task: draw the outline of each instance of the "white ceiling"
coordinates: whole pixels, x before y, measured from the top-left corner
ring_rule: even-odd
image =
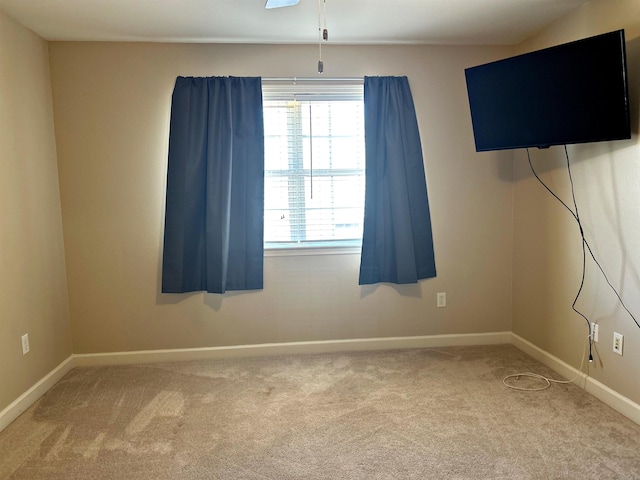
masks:
[[[301,0],[297,6],[268,10],[264,8],[265,0],[0,0],[0,9],[47,40],[94,41],[140,41],[258,43],[315,43],[318,39],[318,0]],[[353,44],[383,43],[396,44],[516,44],[533,35],[543,27],[584,4],[588,0],[326,0],[326,20],[330,42]]]

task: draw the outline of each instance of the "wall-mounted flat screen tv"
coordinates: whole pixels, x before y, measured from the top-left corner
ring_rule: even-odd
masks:
[[[466,69],[465,72],[476,150],[483,151],[535,147],[543,148],[558,145],[627,139],[631,137],[624,30],[608,33]]]

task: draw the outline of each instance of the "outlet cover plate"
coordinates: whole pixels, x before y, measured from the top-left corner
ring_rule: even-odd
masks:
[[[29,339],[28,334],[24,334],[21,338],[22,345],[22,349],[23,355],[26,355],[30,350]]]
[[[614,331],[613,338],[613,349],[614,353],[615,353],[622,356],[623,354],[623,335],[619,333],[615,332]]]

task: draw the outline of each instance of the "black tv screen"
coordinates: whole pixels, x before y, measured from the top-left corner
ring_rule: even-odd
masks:
[[[619,30],[605,34],[466,69],[465,73],[476,147],[476,151],[483,151],[532,147],[544,148],[557,145],[626,139],[631,137],[627,81],[624,30]]]

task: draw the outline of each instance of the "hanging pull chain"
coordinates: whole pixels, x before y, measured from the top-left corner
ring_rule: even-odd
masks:
[[[328,41],[328,30],[326,24],[326,0],[318,0],[318,22],[319,50],[318,73],[322,74],[324,70],[324,66],[322,58],[322,41]],[[322,27],[324,22],[324,28]]]
[[[322,0],[323,2],[323,7],[324,11],[323,12],[324,28],[322,34],[322,40],[324,41],[328,41],[328,32],[326,18],[326,0]]]

